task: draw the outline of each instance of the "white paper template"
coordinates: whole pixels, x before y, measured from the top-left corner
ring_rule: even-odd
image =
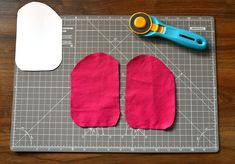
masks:
[[[38,2],[31,2],[20,8],[17,14],[17,25],[16,48],[16,53],[15,60],[16,64],[21,70],[26,71],[46,71],[56,69],[60,64],[62,60],[62,20],[58,14],[52,9],[48,6],[42,3]]]

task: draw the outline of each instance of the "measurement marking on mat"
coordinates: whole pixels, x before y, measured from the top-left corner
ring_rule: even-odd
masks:
[[[196,31],[202,31],[206,30],[206,27],[190,27],[189,30]]]

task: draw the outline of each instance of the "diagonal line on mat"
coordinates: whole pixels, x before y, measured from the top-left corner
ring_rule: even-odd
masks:
[[[97,30],[97,31],[100,35],[104,37],[105,40],[109,42],[109,45],[110,43],[113,47],[114,49],[115,47],[115,45],[101,32],[100,31],[93,23],[90,23],[92,22],[88,19],[87,19],[90,25],[96,30]],[[126,57],[128,56],[125,56],[118,48],[117,50],[120,54],[121,55],[127,60],[130,60]]]
[[[203,133],[197,126],[193,124],[191,120],[187,118],[188,117],[184,114],[179,110],[178,110],[181,115],[193,126],[196,130],[202,134]],[[208,140],[208,142],[212,144],[212,145],[216,145],[210,141],[205,135],[202,135],[204,138]]]
[[[115,49],[127,38],[128,38],[128,36],[132,33],[130,33],[127,35],[120,41],[119,42],[110,52],[111,52]]]
[[[206,108],[207,106],[209,110],[211,112],[213,112],[213,111],[208,104],[205,103],[204,99],[201,98],[197,95],[199,94],[194,93],[191,88],[186,85],[185,81],[181,80],[183,79],[178,78],[179,80],[183,82],[186,87],[191,91],[191,93],[195,94],[199,99],[199,101],[200,99],[205,106],[206,104]]]
[[[187,77],[171,60],[168,59],[170,58],[167,58],[157,46],[152,43],[151,43],[159,52],[161,55],[165,57],[167,61],[171,63],[181,74],[182,72],[185,77],[190,83],[191,84],[195,87],[193,88],[196,88],[208,101],[209,102],[213,105],[213,102],[202,92],[200,88]]]
[[[70,91],[64,95],[56,104],[52,106],[48,112],[40,119],[27,131],[28,133],[40,123],[49,113],[55,109],[57,105],[61,103],[64,99],[66,97],[69,95]],[[16,145],[27,135],[25,134],[24,136],[17,141],[15,145]]]
[[[169,58],[165,56],[159,48],[152,43],[151,43],[158,51],[168,62],[172,65],[181,73],[182,73],[182,74],[189,82],[191,84],[195,87],[193,88],[196,88],[208,101],[209,102],[213,105],[213,103],[200,89],[186,76],[174,63],[170,60],[169,59]],[[150,47],[146,44],[144,43],[149,49],[153,52]]]

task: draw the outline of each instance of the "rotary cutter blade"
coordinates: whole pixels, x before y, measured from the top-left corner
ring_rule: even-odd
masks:
[[[167,25],[159,21],[156,17],[152,16],[149,15],[143,12],[137,12],[130,17],[129,22],[129,26],[132,32],[141,36],[146,37],[155,37],[153,36],[161,37],[165,38],[181,45],[187,47],[199,50],[204,50],[207,46],[207,41],[204,37],[193,32],[178,28]]]
[[[131,16],[130,20],[129,21],[129,26],[132,31],[137,34],[143,34],[147,33],[151,28],[152,26],[152,21],[149,15],[146,14],[142,12],[138,12]]]

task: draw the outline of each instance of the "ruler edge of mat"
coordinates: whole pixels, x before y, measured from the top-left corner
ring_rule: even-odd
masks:
[[[215,153],[219,152],[220,148],[219,131],[219,122],[218,99],[218,95],[217,86],[218,88],[217,79],[217,65],[216,44],[216,33],[215,24],[216,26],[215,18],[212,16],[171,16],[159,15],[159,17],[165,17],[186,18],[205,18],[209,19],[212,23],[213,30],[214,36],[214,44],[212,47],[212,55],[214,55],[214,61],[213,61],[215,65],[214,68],[214,73],[215,95],[215,108],[216,112],[215,116],[216,116],[215,121],[217,122],[216,127],[216,136],[215,147],[208,148],[205,152],[200,150],[196,151],[186,151],[192,148],[188,147],[189,148],[181,148],[186,150],[178,151],[171,150],[169,151],[162,151],[163,149],[166,150],[170,148],[156,148],[159,150],[157,151],[109,151],[101,150],[97,151],[93,149],[93,152],[92,150],[86,151],[84,150],[82,151],[83,148],[74,148],[76,149],[75,151],[72,147],[67,150],[62,150],[64,146],[52,146],[56,148],[52,148],[46,149],[45,150],[38,148],[25,148],[28,150],[22,150],[26,147],[22,146],[15,146],[13,142],[14,133],[15,127],[14,128],[15,122],[15,111],[16,113],[15,106],[15,100],[16,90],[15,86],[17,82],[17,74],[16,76],[17,71],[17,67],[16,65],[14,66],[13,91],[12,106],[11,123],[10,146],[10,150],[13,152],[77,152],[84,153],[88,152],[97,153],[160,153],[158,154],[165,153]],[[77,17],[81,18],[94,17],[118,17],[116,18],[125,17],[129,17],[126,15],[64,15],[60,18],[64,19],[67,17]],[[129,149],[127,148],[120,148],[123,149]],[[119,148],[114,148],[117,149],[121,149]],[[198,148],[194,148],[192,149],[196,149]],[[203,148],[199,148],[197,149],[201,149]]]

